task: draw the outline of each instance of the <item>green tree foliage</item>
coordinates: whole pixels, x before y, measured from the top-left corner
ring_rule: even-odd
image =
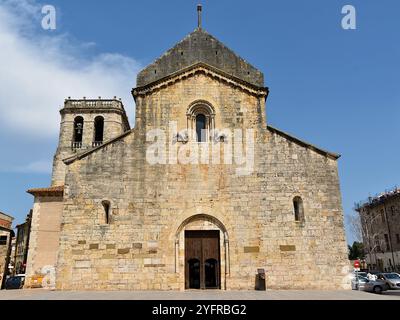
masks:
[[[352,246],[348,245],[349,255],[349,260],[365,259],[364,258],[365,256],[363,247],[363,243],[355,241]]]

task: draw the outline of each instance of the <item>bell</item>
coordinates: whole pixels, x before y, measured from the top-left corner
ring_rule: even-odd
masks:
[[[79,123],[78,122],[77,126],[76,130],[77,128],[77,133],[80,134],[82,133],[82,125],[83,124]]]

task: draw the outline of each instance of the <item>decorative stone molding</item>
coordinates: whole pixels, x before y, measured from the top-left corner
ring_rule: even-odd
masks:
[[[190,132],[194,132],[196,129],[196,118],[199,114],[203,114],[206,119],[206,132],[206,138],[208,142],[211,138],[212,140],[211,133],[215,128],[215,109],[208,101],[202,100],[196,100],[190,104],[188,108],[186,113],[187,119],[187,128]]]
[[[252,95],[263,97],[267,97],[270,90],[266,87],[258,87],[226,73],[225,72],[207,64],[200,62],[182,70],[142,87],[137,87],[132,90],[132,94],[135,99],[140,96],[145,96],[157,90],[163,89],[180,81],[198,74],[204,74],[232,86],[244,91]]]

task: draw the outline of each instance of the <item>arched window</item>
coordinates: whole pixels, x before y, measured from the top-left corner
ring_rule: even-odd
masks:
[[[110,208],[111,206],[109,201],[102,201],[102,205],[104,210],[104,223],[106,224],[110,224]]]
[[[84,121],[83,117],[79,116],[74,119],[73,144],[72,142],[72,145],[73,148],[80,148],[82,147],[83,131]]]
[[[95,147],[100,145],[103,143],[104,127],[104,118],[101,116],[97,116],[94,121],[94,136],[93,147]]]
[[[296,196],[293,200],[293,204],[294,210],[295,221],[304,221],[304,213],[303,202],[301,198],[301,197]]]
[[[189,136],[195,141],[200,142],[205,142],[209,140],[215,126],[215,115],[214,108],[210,104],[205,101],[194,101],[189,107],[187,111],[187,128],[189,132]]]
[[[206,130],[206,116],[203,114],[200,114],[196,115],[196,132],[197,142],[205,142],[206,140],[207,133]]]

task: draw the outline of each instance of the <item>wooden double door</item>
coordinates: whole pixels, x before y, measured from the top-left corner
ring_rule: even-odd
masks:
[[[185,289],[220,289],[220,236],[219,231],[212,230],[207,231],[200,230],[202,231],[185,231]]]

